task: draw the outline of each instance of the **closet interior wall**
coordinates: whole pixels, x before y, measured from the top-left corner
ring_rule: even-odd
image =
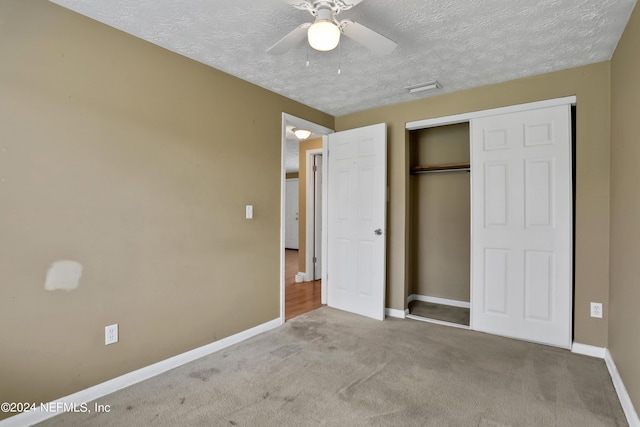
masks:
[[[422,173],[411,173],[410,182],[410,224],[409,295],[415,294],[470,303],[470,172],[457,170],[453,171]],[[410,131],[410,165],[412,169],[422,166],[434,166],[466,163],[470,162],[470,145],[469,122],[450,125]]]

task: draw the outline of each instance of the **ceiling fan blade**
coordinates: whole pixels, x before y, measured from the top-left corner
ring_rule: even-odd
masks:
[[[304,23],[299,26],[280,40],[267,50],[268,53],[276,55],[284,54],[285,53],[296,46],[298,44],[307,36],[307,31],[311,24],[312,23]]]
[[[344,20],[340,22],[340,27],[342,31],[346,36],[368,48],[368,49],[374,53],[382,55],[391,53],[397,46],[397,43],[362,25],[349,20]]]
[[[307,10],[311,11],[314,10],[314,3],[317,3],[321,0],[281,0],[284,2],[298,9],[303,10]],[[329,3],[332,3],[339,7],[340,10],[348,10],[362,2],[364,0],[330,0]]]
[[[307,0],[283,0],[283,2],[288,4],[296,8],[296,9],[305,10],[313,10],[313,1]]]
[[[357,5],[363,1],[364,0],[343,0],[339,3],[342,3],[348,7],[349,8],[353,7]]]

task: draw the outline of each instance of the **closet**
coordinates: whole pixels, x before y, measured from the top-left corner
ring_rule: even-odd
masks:
[[[408,123],[406,127],[410,132],[408,299],[409,317],[434,321],[504,336],[567,348],[571,347],[573,311],[573,166],[572,106],[576,97],[567,97]]]
[[[423,320],[431,320],[469,327],[470,289],[470,181],[469,122],[410,131],[410,172],[409,187],[410,221],[409,298],[408,302],[409,316]]]

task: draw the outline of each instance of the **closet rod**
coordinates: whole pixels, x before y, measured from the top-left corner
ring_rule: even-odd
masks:
[[[470,171],[470,163],[456,163],[454,164],[449,164],[426,166],[415,166],[411,168],[410,173],[413,174],[439,172],[464,171]]]

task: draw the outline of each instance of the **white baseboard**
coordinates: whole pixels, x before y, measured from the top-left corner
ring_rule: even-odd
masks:
[[[464,308],[470,308],[470,302],[461,301],[449,299],[428,296],[416,294],[411,294],[408,298],[408,302],[417,301],[427,302],[432,303],[445,305]]]
[[[610,352],[607,348],[596,347],[594,346],[577,343],[574,342],[572,346],[571,351],[575,353],[604,359],[609,372],[620,402],[630,427],[640,427],[640,420],[617,369]]]
[[[612,379],[616,391],[628,423],[630,427],[640,427],[640,420],[629,395],[620,376],[609,349],[605,349],[605,355],[604,359]]]
[[[65,404],[69,406],[75,404],[77,408],[83,403],[88,403],[104,396],[165,372],[210,354],[214,353],[252,337],[282,325],[282,320],[278,318],[223,339],[186,352],[104,382],[46,404],[47,407],[58,407],[62,408]],[[21,413],[0,421],[0,427],[19,427],[30,426],[58,415],[56,412],[46,412],[37,407],[34,411]]]
[[[310,282],[315,280],[312,274],[313,273],[299,272],[294,276],[294,281],[297,283],[306,282]]]
[[[571,352],[575,353],[594,357],[604,359],[605,357],[606,348],[593,346],[579,343],[573,342],[571,348]]]
[[[388,317],[400,318],[404,319],[405,318],[408,311],[409,310],[400,310],[388,308],[385,308],[385,315]]]

